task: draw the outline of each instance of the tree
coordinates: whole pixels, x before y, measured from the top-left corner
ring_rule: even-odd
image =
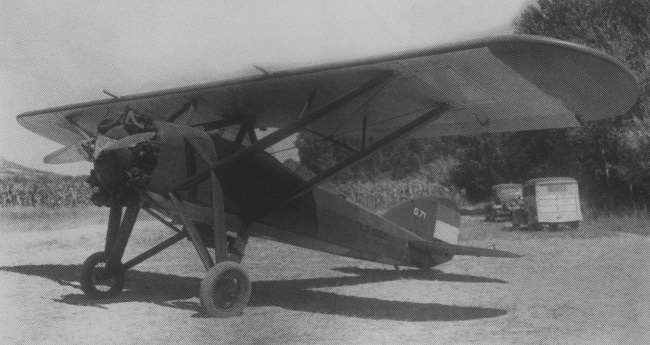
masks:
[[[559,129],[513,133],[489,134],[472,137],[438,138],[420,141],[409,140],[395,143],[353,168],[344,178],[364,178],[373,179],[385,176],[395,179],[426,173],[429,164],[443,157],[451,157],[454,163],[449,179],[457,188],[466,190],[468,198],[478,201],[486,197],[492,184],[508,182],[522,182],[530,178],[550,176],[573,176],[579,180],[583,197],[606,210],[611,210],[620,206],[645,206],[645,201],[650,193],[650,121],[647,116],[650,106],[650,0],[541,0],[525,8],[514,24],[517,33],[547,36],[586,45],[605,52],[626,64],[637,78],[641,87],[641,97],[631,110],[617,118],[590,123],[576,129]],[[342,158],[342,151],[331,144],[319,144],[305,139],[299,144],[301,161],[317,170]]]
[[[428,164],[442,157],[452,155],[456,152],[458,145],[455,139],[433,138],[429,139],[411,139],[401,140],[384,147],[377,153],[363,160],[358,164],[337,176],[337,180],[374,180],[386,178],[396,180],[419,175],[426,169]],[[348,151],[335,144],[307,134],[299,134],[295,143],[301,163],[316,173],[322,172],[327,168],[344,159],[349,155]],[[353,147],[358,146],[358,142],[344,142]]]
[[[568,148],[575,163],[573,167],[586,195],[597,205],[609,210],[624,206],[644,204],[650,190],[650,150],[650,124],[647,119],[650,85],[650,0],[539,0],[536,4],[528,6],[514,23],[517,33],[541,35],[579,43],[601,50],[626,64],[639,80],[641,87],[641,97],[628,113],[619,118],[591,123],[576,129],[565,130],[555,138],[550,138],[551,146]]]

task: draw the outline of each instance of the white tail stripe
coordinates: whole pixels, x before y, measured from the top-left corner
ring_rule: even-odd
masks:
[[[436,220],[435,227],[433,235],[434,238],[453,244],[457,244],[458,241],[459,229],[440,220]]]

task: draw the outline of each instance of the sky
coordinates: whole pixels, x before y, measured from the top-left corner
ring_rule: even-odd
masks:
[[[117,96],[214,81],[258,73],[253,64],[271,70],[293,68],[396,52],[485,36],[511,33],[511,23],[531,0],[397,0],[375,1],[318,0],[162,1],[24,1],[4,0],[0,5],[0,156],[28,167],[68,174],[87,174],[92,167],[90,163],[47,165],[41,161],[45,155],[58,149],[60,145],[38,136],[19,126],[15,119],[18,114],[27,111],[105,98],[104,88]]]

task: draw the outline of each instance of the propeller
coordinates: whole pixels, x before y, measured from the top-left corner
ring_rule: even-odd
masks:
[[[61,164],[77,162],[83,160],[87,160],[88,154],[81,144],[71,145],[63,147],[45,156],[43,161],[47,164]]]
[[[44,162],[48,164],[58,164],[71,163],[86,160],[92,162],[103,152],[113,150],[130,147],[142,142],[153,139],[157,132],[145,132],[127,136],[117,140],[106,136],[100,135],[93,139],[89,139],[83,140],[77,144],[64,147],[49,154],[44,157]]]
[[[69,124],[83,139],[75,144],[63,147],[45,156],[44,162],[50,164],[58,164],[88,161],[93,163],[93,167],[86,182],[94,189],[90,201],[99,206],[108,206],[125,205],[129,203],[137,203],[139,197],[138,189],[146,187],[150,180],[150,176],[156,166],[160,143],[154,139],[158,131],[152,118],[127,107],[121,115],[114,119],[105,119],[97,125],[96,135],[80,126],[70,115],[65,118]]]

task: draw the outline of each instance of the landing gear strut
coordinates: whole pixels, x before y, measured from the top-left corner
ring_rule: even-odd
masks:
[[[128,206],[122,218],[122,206],[114,198],[114,202],[110,210],[108,226],[106,238],[105,251],[92,254],[83,262],[80,278],[81,289],[92,298],[101,299],[115,297],[121,293],[125,282],[125,270],[129,268],[121,263],[122,257],[129,238],[137,217],[140,207],[135,205]]]
[[[214,263],[198,231],[189,217],[182,202],[171,193],[169,195],[199,256],[208,272],[201,284],[199,297],[204,310],[210,316],[223,318],[241,314],[249,301],[251,292],[251,283],[247,274],[239,263],[227,260],[236,259],[234,255],[228,256],[225,226],[221,227],[216,221],[214,225],[215,241],[215,257],[218,263]],[[220,203],[215,200],[212,207],[217,207]],[[215,218],[220,216],[215,211]]]
[[[214,261],[197,229],[192,220],[188,215],[183,202],[172,193],[169,194],[169,198],[174,206],[207,272],[201,283],[199,295],[204,312],[210,316],[222,318],[241,315],[251,296],[251,282],[248,275],[239,263],[242,259],[248,237],[247,232],[250,223],[244,221],[236,237],[229,246],[224,215],[222,190],[215,173],[211,172],[213,231],[214,235],[213,242],[215,250]]]
[[[125,282],[125,272],[129,269],[185,238],[186,234],[155,214],[151,214],[177,233],[173,236],[130,260],[125,263],[121,262],[124,251],[128,241],[140,208],[139,206],[128,206],[122,218],[122,205],[113,205],[109,215],[109,222],[106,239],[105,251],[93,253],[83,263],[79,279],[82,291],[91,298],[98,299],[103,299],[116,297],[122,292]],[[148,212],[152,213],[149,209],[144,209]]]

